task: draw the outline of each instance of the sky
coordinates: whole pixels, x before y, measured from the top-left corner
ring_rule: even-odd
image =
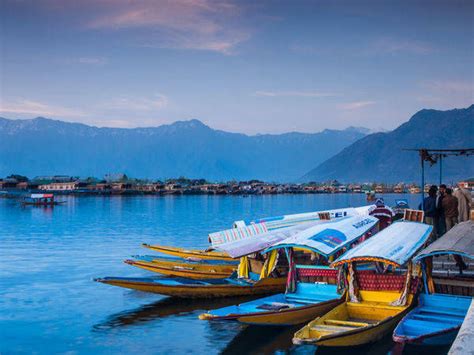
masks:
[[[390,130],[405,122],[420,109],[431,108],[443,110],[466,107],[474,103],[474,1],[384,1],[298,1],[164,0],[0,0],[0,115],[7,118],[31,118],[39,116],[99,126],[118,127],[155,126],[181,120],[198,119],[213,128],[250,134],[296,131],[309,132],[358,126],[379,130]]]

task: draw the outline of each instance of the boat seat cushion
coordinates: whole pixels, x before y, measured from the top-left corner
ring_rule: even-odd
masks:
[[[401,292],[404,288],[406,279],[406,275],[400,274],[401,275],[387,274],[378,274],[372,271],[366,270],[362,271],[359,271],[357,277],[358,285],[361,290],[372,291],[396,291]],[[416,293],[419,283],[419,278],[415,278],[412,282],[410,288],[410,293]]]
[[[337,278],[337,271],[336,269],[332,269],[310,268],[297,268],[298,276],[299,277],[324,277]]]

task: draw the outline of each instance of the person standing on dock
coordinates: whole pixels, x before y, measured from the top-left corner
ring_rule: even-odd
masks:
[[[442,183],[439,187],[437,199],[436,204],[437,211],[435,221],[436,225],[437,237],[438,238],[445,234],[446,230],[445,216],[444,211],[442,204],[442,201],[446,193],[446,185]]]
[[[452,195],[452,189],[448,188],[446,190],[446,194],[443,198],[442,202],[442,206],[444,211],[446,227],[446,231],[449,231],[454,225],[458,223],[458,214],[459,216],[458,207],[458,199]]]
[[[469,220],[470,216],[469,215],[471,207],[473,204],[471,193],[467,190],[458,185],[458,186],[454,191],[453,196],[457,198],[458,200],[458,221],[461,222]]]
[[[428,196],[424,198],[422,207],[420,203],[419,209],[421,210],[423,207],[425,218],[424,216],[425,223],[434,226],[435,231],[434,233],[436,236],[436,228],[435,223],[437,215],[436,200],[437,202],[437,189],[436,185],[432,185],[429,190],[428,192]]]

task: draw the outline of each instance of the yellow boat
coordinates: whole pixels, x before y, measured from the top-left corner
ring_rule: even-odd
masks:
[[[229,277],[237,269],[238,261],[199,260],[199,261],[174,257],[170,257],[146,255],[144,256],[134,256],[134,260],[125,260],[124,262],[130,265],[154,272],[169,276],[181,277],[195,279],[217,279]]]
[[[413,272],[413,268],[410,260],[414,255],[427,241],[432,231],[432,226],[417,222],[408,222],[404,221],[394,223],[374,236],[350,250],[334,262],[331,266],[342,268],[342,271],[348,274],[346,281],[347,301],[313,321],[294,334],[293,344],[303,344],[308,343],[320,346],[350,346],[361,345],[377,341],[393,331],[397,324],[412,309],[414,295],[418,290],[420,282],[419,272]],[[371,269],[367,269],[367,262],[384,264],[383,271],[379,272],[375,266]],[[403,265],[407,266],[406,272],[396,270]],[[357,270],[357,262],[362,270]],[[364,263],[363,268],[359,263]]]
[[[365,344],[379,340],[392,331],[403,317],[410,309],[412,304],[413,296],[411,294],[405,306],[392,306],[391,303],[397,300],[400,296],[400,292],[360,291],[360,295],[362,299],[359,303],[353,302],[346,302],[336,307],[321,317],[314,320],[294,334],[293,344],[311,343],[320,346],[353,346]]]
[[[215,260],[236,261],[227,254],[223,252],[213,251],[208,251],[193,249],[187,249],[178,247],[166,246],[154,245],[150,245],[145,243],[141,246],[165,254],[185,258],[193,258],[207,260]]]
[[[276,278],[269,277],[256,281],[249,279],[232,278],[220,279],[194,280],[183,278],[135,278],[113,277],[106,277],[93,280],[95,281],[111,285],[142,291],[156,293],[167,296],[185,298],[216,298],[267,294],[276,293],[284,291],[286,282],[286,277]]]

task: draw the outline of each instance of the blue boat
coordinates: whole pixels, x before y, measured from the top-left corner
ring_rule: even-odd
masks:
[[[439,255],[455,255],[459,261],[461,256],[474,260],[474,221],[467,221],[456,225],[442,237],[423,250],[415,257],[415,261],[420,262],[422,266],[425,292],[419,296],[419,305],[403,318],[394,331],[392,339],[402,347],[406,344],[421,345],[448,345],[453,342],[463,322],[472,301],[472,297],[459,295],[439,294],[435,293],[435,285],[432,278],[432,257]]]
[[[200,315],[199,319],[212,320],[236,320],[243,323],[261,325],[292,325],[304,323],[327,312],[342,302],[344,298],[342,292],[338,292],[337,279],[337,270],[323,265],[295,265],[295,249],[310,251],[321,261],[325,263],[336,254],[344,252],[343,248],[348,248],[359,240],[377,225],[377,219],[370,216],[356,216],[313,226],[275,244],[264,251],[269,255],[274,254],[280,250],[285,250],[289,265],[289,273],[286,293],[279,294],[240,304],[212,310]],[[238,250],[242,250],[241,244],[219,246],[232,256]],[[307,282],[307,278],[311,278],[311,282]]]

